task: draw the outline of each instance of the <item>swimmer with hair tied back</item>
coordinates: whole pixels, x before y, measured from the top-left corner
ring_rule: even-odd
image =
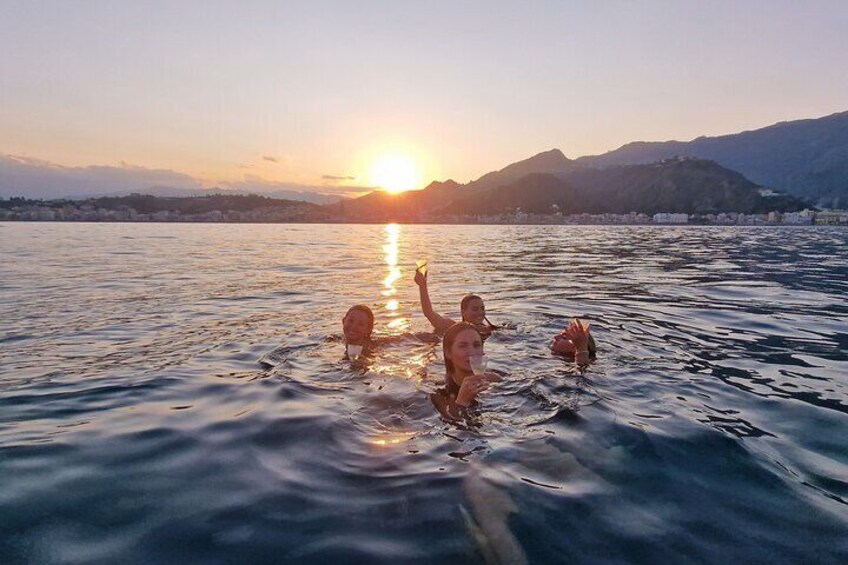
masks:
[[[472,293],[462,298],[460,305],[461,321],[473,325],[485,340],[496,328],[486,317],[485,305],[481,297]],[[457,322],[439,314],[433,308],[427,286],[427,274],[419,267],[415,273],[414,280],[419,288],[420,301],[422,310],[425,316],[432,325],[437,334],[443,334]]]

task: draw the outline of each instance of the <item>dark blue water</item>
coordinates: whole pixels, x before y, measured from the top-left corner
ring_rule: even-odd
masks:
[[[0,223],[0,560],[4,563],[252,562],[725,563],[845,563],[848,559],[848,235],[846,229],[470,226],[343,226]],[[507,377],[483,398],[477,427],[442,422],[428,398],[444,379],[440,345],[414,337],[429,327],[419,311],[412,276],[416,259],[429,258],[432,301],[442,314],[458,316],[458,299],[468,290],[482,293],[493,322],[508,325],[485,343],[491,366]],[[395,337],[364,370],[346,363],[338,336],[343,311],[358,301],[374,306],[379,334]],[[551,337],[575,314],[591,321],[600,352],[597,362],[583,376],[546,350]],[[269,355],[275,366],[265,369],[257,360]]]

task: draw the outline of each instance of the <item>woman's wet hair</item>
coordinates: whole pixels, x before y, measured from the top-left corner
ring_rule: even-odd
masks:
[[[481,301],[484,300],[479,295],[473,294],[466,294],[462,299],[460,305],[462,320],[463,322],[467,321],[465,319],[464,311],[468,305],[471,300],[477,299]],[[489,325],[490,329],[496,329],[497,327],[489,321],[487,317],[484,314],[483,318],[485,322]]]
[[[362,304],[358,304],[351,307],[346,313],[343,320],[347,318],[353,311],[361,311],[367,316],[368,320],[368,336],[370,336],[373,330],[375,320],[373,312],[367,305]]]
[[[471,294],[466,294],[461,300],[460,306],[462,321],[466,321],[464,315],[464,311],[468,305],[471,300],[477,299],[482,301],[482,299],[479,295]]]
[[[453,362],[448,358],[448,353],[451,349],[458,334],[467,329],[471,329],[475,332],[483,339],[482,335],[475,325],[463,321],[452,325],[445,333],[443,339],[443,355],[446,368],[446,375],[450,384],[452,381],[452,375],[454,371],[454,367]]]

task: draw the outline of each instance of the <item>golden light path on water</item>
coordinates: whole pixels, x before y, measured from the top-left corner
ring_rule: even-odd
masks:
[[[416,434],[414,431],[404,431],[394,432],[388,431],[381,436],[373,437],[368,440],[371,445],[383,447],[405,443],[415,438]]]
[[[398,293],[395,283],[402,278],[402,272],[399,266],[399,245],[401,234],[401,226],[397,224],[387,224],[384,229],[387,242],[382,246],[387,273],[383,281],[382,295],[385,299],[383,306],[385,315],[389,318],[386,328],[394,335],[398,336],[409,330],[411,323],[410,318],[402,313],[400,301],[395,297]],[[393,358],[387,355],[370,367],[373,373],[397,376],[403,374],[412,381],[420,377],[416,368],[424,366],[425,360],[422,354],[418,353],[411,356],[405,353],[403,358]],[[378,451],[405,446],[416,437],[416,432],[403,429],[395,429],[387,428],[368,438],[368,442]]]
[[[400,314],[400,302],[394,296],[398,293],[395,284],[401,277],[401,270],[398,265],[399,251],[399,241],[401,233],[401,227],[397,224],[389,224],[385,225],[386,243],[383,247],[385,254],[385,262],[388,268],[388,273],[383,281],[384,288],[382,294],[386,299],[384,307],[390,320],[386,326],[398,334],[409,329],[410,320]]]

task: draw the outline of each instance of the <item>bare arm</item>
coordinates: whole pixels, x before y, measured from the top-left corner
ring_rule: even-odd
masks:
[[[442,316],[434,311],[429,295],[427,284],[427,274],[422,274],[420,270],[416,270],[415,277],[415,281],[419,288],[420,301],[422,310],[425,316],[433,326],[436,332],[441,333],[445,331],[455,323],[452,319]]]
[[[574,319],[561,333],[555,336],[550,347],[554,353],[569,356],[573,355],[576,363],[580,367],[585,367],[590,363],[596,350],[596,344],[589,330],[589,324],[583,324],[579,319]]]
[[[575,362],[580,367],[586,367],[590,362],[590,342],[594,346],[594,340],[589,332],[589,324],[583,324],[580,320],[575,318],[566,330],[566,334],[573,343],[575,347]]]
[[[440,391],[430,395],[431,402],[443,418],[450,420],[461,420],[465,416],[466,408],[458,406],[446,391]]]

